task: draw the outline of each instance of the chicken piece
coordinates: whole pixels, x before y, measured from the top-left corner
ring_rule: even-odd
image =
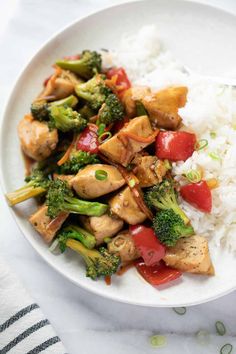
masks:
[[[58,134],[56,129],[50,130],[49,129],[47,124],[33,119],[32,115],[27,115],[19,122],[18,129],[18,133],[22,149],[27,156],[37,161],[41,161],[50,156],[53,150],[55,149],[58,142]]]
[[[125,188],[109,200],[109,205],[112,213],[113,213],[118,216],[122,219],[129,224],[134,225],[135,225],[142,222],[146,219],[146,215],[142,212],[137,204],[129,187],[125,187]]]
[[[60,76],[61,79],[65,79],[66,80],[75,86],[84,82],[84,81],[80,78],[74,73],[68,70],[62,70]]]
[[[116,237],[115,236],[109,244],[108,242],[108,248],[109,252],[114,253],[118,253],[120,256],[122,263],[127,263],[132,261],[140,257],[140,255],[138,251],[135,246],[133,239],[128,230],[126,230],[119,233]]]
[[[63,181],[66,181],[68,183],[69,187],[73,188],[72,187],[72,183],[75,176],[76,175],[62,175],[55,173],[54,172],[53,177],[54,181],[55,179],[59,179]]]
[[[74,86],[70,81],[63,79],[59,77],[54,80],[49,80],[45,88],[38,98],[45,98],[48,100],[57,100],[62,99],[69,96],[69,95],[73,94],[74,90]]]
[[[70,213],[62,212],[54,219],[51,219],[47,214],[47,207],[46,205],[42,205],[35,213],[30,216],[29,221],[32,225],[39,233],[42,237],[46,243],[50,243],[53,239],[57,231],[59,230],[66,219]]]
[[[187,96],[188,91],[186,87],[172,87],[165,89],[144,97],[141,101],[148,113],[150,120],[156,125],[161,128],[170,129],[174,130],[178,128],[181,122],[181,118],[178,114],[178,109],[182,107],[186,104]]]
[[[157,157],[153,156],[136,156],[134,160],[131,162],[136,165],[135,170],[135,174],[139,181],[140,188],[141,187],[150,187],[161,182],[167,171],[164,162],[158,159]]]
[[[141,151],[155,140],[151,126],[150,122],[147,116],[141,116],[131,120],[129,123],[110,139],[105,142],[101,145],[99,147],[100,152],[112,160],[121,164],[124,166],[127,166],[137,152]],[[125,135],[125,133],[129,133],[141,138],[150,138],[149,141],[143,142],[137,141],[134,139]]]
[[[145,86],[137,86],[135,87],[131,87],[130,89],[126,90],[122,98],[122,101],[125,107],[126,114],[130,117],[132,118],[136,116],[136,102],[138,101],[142,102],[143,98],[152,94],[152,92],[150,88]]]
[[[81,223],[82,223],[86,230],[90,232],[95,236],[97,245],[103,243],[104,238],[113,236],[123,228],[124,222],[119,218],[115,216],[109,216],[107,213],[99,217],[93,216],[92,217],[86,216],[80,216]]]
[[[45,88],[41,93],[37,99],[41,98],[45,98],[50,101],[51,100],[57,100],[65,98],[74,93],[74,89],[75,85],[82,83],[83,81],[80,79],[73,73],[67,70],[63,70],[59,68],[57,68],[55,74],[51,76],[51,77],[48,81]]]
[[[214,268],[210,256],[209,251],[208,244],[207,240],[203,237],[198,235],[193,236],[179,239],[175,246],[167,248],[166,253],[164,260],[167,265],[175,268],[184,272],[196,273],[206,275],[214,275]]]
[[[94,164],[92,165],[88,165],[84,168],[80,170],[72,181],[72,185],[77,194],[81,197],[87,199],[93,199],[101,196],[116,190],[123,186],[126,183],[121,174],[116,167],[110,165],[100,164]],[[96,179],[96,171],[101,170],[107,172],[107,176],[104,180]]]

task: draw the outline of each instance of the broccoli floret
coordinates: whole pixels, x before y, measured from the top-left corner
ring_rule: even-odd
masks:
[[[31,113],[34,118],[40,121],[45,121],[49,120],[50,107],[55,106],[75,107],[77,105],[78,101],[78,99],[73,95],[71,95],[67,97],[66,98],[48,103],[46,100],[40,100],[36,101],[31,104]]]
[[[41,101],[36,101],[31,104],[31,113],[33,117],[37,120],[42,121],[47,121],[49,117],[49,113],[48,108],[49,107],[48,103],[44,100],[39,100]]]
[[[114,122],[118,120],[122,120],[124,117],[124,108],[118,97],[114,94],[109,94],[99,111],[98,115],[100,123],[109,124]]]
[[[71,152],[70,159],[68,160],[62,165],[58,168],[58,172],[61,174],[75,174],[83,167],[89,164],[95,164],[100,162],[96,154],[91,154],[90,152],[80,151],[76,151],[72,153]]]
[[[59,60],[55,63],[63,69],[72,71],[82,77],[82,78],[89,79],[95,75],[96,74],[101,72],[101,66],[102,62],[101,55],[95,51],[92,51],[86,50],[84,51],[83,51],[80,59],[76,60]]]
[[[175,190],[173,185],[173,181],[169,179],[165,179],[159,184],[147,189],[144,195],[145,201],[147,205],[150,209],[163,210],[171,209],[177,214],[181,217],[185,224],[186,224],[190,221],[186,215],[183,211],[178,204]]]
[[[160,241],[167,246],[175,246],[176,242],[182,237],[190,236],[194,234],[194,228],[190,225],[185,225],[183,219],[171,209],[162,210],[157,213],[153,220],[153,226],[155,233]]]
[[[42,194],[46,192],[51,182],[49,178],[41,171],[37,169],[36,169],[32,171],[31,175],[25,178],[25,182],[27,182],[24,186],[14,191],[7,194],[6,193],[6,197],[10,205],[12,206],[28,199]]]
[[[59,241],[59,244],[61,252],[64,252],[66,248],[66,241],[69,239],[74,239],[81,242],[86,248],[90,249],[94,248],[96,244],[96,240],[95,236],[91,234],[87,231],[76,225],[69,225],[60,230],[60,231],[57,237]]]
[[[86,82],[78,85],[76,85],[75,89],[77,96],[87,101],[87,103],[92,110],[98,111],[98,110],[102,105],[105,101],[108,96],[108,95],[112,93],[112,91],[106,86],[104,77],[101,75],[97,75],[93,77],[93,78]]]
[[[46,196],[46,204],[48,207],[47,215],[54,219],[59,213],[63,211],[67,212],[91,216],[100,216],[106,213],[108,206],[104,204],[97,202],[90,202],[79,199],[73,196],[73,192],[69,187],[67,182],[57,179],[50,183],[50,188],[49,186],[48,192]]]
[[[82,108],[77,111],[82,115],[83,119],[84,118],[88,120],[96,114],[96,112],[94,112],[86,103]]]
[[[96,280],[98,277],[112,275],[116,272],[120,264],[120,259],[118,255],[110,254],[106,248],[102,247],[98,250],[90,250],[83,246],[81,242],[71,239],[66,240],[66,246],[72,249],[80,254],[83,258],[85,262],[86,266],[86,276],[92,278],[90,279]]]
[[[71,130],[78,132],[82,131],[86,126],[87,124],[87,120],[83,118],[82,117],[78,112],[69,107],[59,106],[51,106],[50,109],[50,123],[49,125],[52,130],[52,128],[56,128],[59,130],[63,132],[67,132]]]

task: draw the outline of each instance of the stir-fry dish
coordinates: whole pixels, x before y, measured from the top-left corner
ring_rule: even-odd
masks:
[[[38,208],[30,217],[29,222],[51,249],[59,248],[62,254],[69,248],[78,253],[84,261],[87,276],[94,280],[103,276],[109,284],[111,275],[124,273],[131,266],[136,268],[146,281],[153,285],[165,284],[182,276],[183,272],[207,275],[214,275],[214,268],[210,257],[207,239],[195,233],[191,221],[180,206],[180,200],[184,200],[198,210],[210,214],[212,206],[211,189],[215,181],[204,180],[202,176],[191,171],[184,176],[186,182],[180,184],[173,173],[172,162],[185,161],[205,143],[198,140],[194,131],[184,129],[178,110],[186,105],[188,90],[185,86],[170,86],[157,92],[146,86],[133,86],[128,77],[124,68],[120,67],[103,68],[101,54],[95,51],[85,50],[79,55],[67,57],[57,61],[54,65],[55,72],[44,82],[43,90],[32,103],[29,111],[19,123],[18,133],[22,150],[28,165],[24,186],[6,195],[8,202],[12,206],[32,198],[37,198]]]

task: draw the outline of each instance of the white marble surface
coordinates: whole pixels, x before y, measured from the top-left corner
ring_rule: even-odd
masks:
[[[46,315],[50,319],[70,354],[94,354],[98,353],[109,354],[138,354],[158,352],[167,354],[204,354],[219,353],[219,348],[225,343],[229,342],[235,346],[232,353],[236,353],[236,293],[210,303],[188,308],[185,316],[179,316],[170,309],[156,309],[125,305],[95,296],[75,286],[55,272],[44,263],[25,240],[19,231],[12,218],[2,195],[0,199],[1,244],[0,256],[3,256],[17,273],[32,295],[41,306]],[[42,43],[55,32],[68,23],[76,19],[103,7],[122,2],[118,0],[66,0],[62,1],[50,0],[0,0],[0,113],[18,73]],[[149,343],[149,336],[159,333],[166,335],[168,344],[160,349],[153,349]],[[236,4],[234,0],[212,0],[204,2],[211,3],[236,13]],[[208,345],[202,345],[197,342],[195,334],[199,329],[205,329],[211,332],[210,341]],[[214,324],[216,320],[223,320],[227,328],[227,336],[221,337],[215,335]]]

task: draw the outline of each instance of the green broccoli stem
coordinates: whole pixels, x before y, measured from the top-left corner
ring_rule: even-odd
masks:
[[[68,239],[66,242],[66,246],[80,254],[84,261],[84,263],[85,261],[87,272],[90,267],[94,268],[94,263],[94,261],[100,257],[100,255],[98,251],[94,249],[94,250],[87,249],[82,243],[76,240],[72,239]],[[94,281],[97,277],[97,274],[95,270],[95,268],[94,271],[90,272],[90,276]]]
[[[51,106],[65,106],[72,107],[72,108],[76,106],[78,102],[78,98],[76,96],[72,95],[69,96],[63,99],[55,101],[53,101],[49,104],[49,108]]]
[[[80,85],[77,85],[75,88],[76,93],[79,97],[80,98],[81,98],[89,102],[91,101],[93,97],[92,96],[89,92],[85,92],[82,90],[80,90]]]
[[[172,205],[171,207],[175,213],[179,215],[182,219],[186,226],[190,221],[189,218],[187,216],[181,208],[176,204],[177,205]]]
[[[67,70],[69,70],[77,74],[79,74],[84,71],[84,65],[82,64],[80,59],[76,60],[58,60],[56,61],[56,65],[57,65],[61,68]]]
[[[107,209],[108,209],[108,205],[97,202],[90,202],[71,197],[66,197],[63,205],[63,209],[68,212],[90,216],[100,216],[106,213]]]
[[[97,255],[97,251],[95,250],[91,250],[87,248],[80,242],[79,242],[76,240],[69,238],[66,242],[66,246],[72,249],[80,254],[84,259],[87,265],[93,264],[92,263],[92,259],[94,259],[94,256]]]
[[[93,249],[94,248],[96,244],[96,240],[95,236],[90,233],[82,228],[76,225],[69,225],[62,230],[67,233],[68,233],[68,239],[74,239],[80,241],[85,247],[89,249]]]
[[[41,194],[46,192],[46,189],[41,187],[34,187],[33,182],[29,182],[29,183],[22,187],[12,192],[6,194],[6,197],[9,205],[12,206],[29,199],[33,197],[35,197]]]
[[[190,220],[189,219],[187,216],[177,203],[177,201],[175,196],[170,194],[171,195],[165,195],[165,197],[161,198],[160,197],[161,203],[161,205],[157,200],[156,207],[163,210],[167,209],[171,209],[182,218],[182,219],[186,226],[188,224]],[[153,203],[155,206],[155,201]]]
[[[189,226],[185,226],[184,228],[176,226],[175,229],[176,227],[176,231],[178,231],[180,235],[179,237],[181,238],[184,237],[192,236],[194,234],[194,230],[192,226],[190,224]]]

